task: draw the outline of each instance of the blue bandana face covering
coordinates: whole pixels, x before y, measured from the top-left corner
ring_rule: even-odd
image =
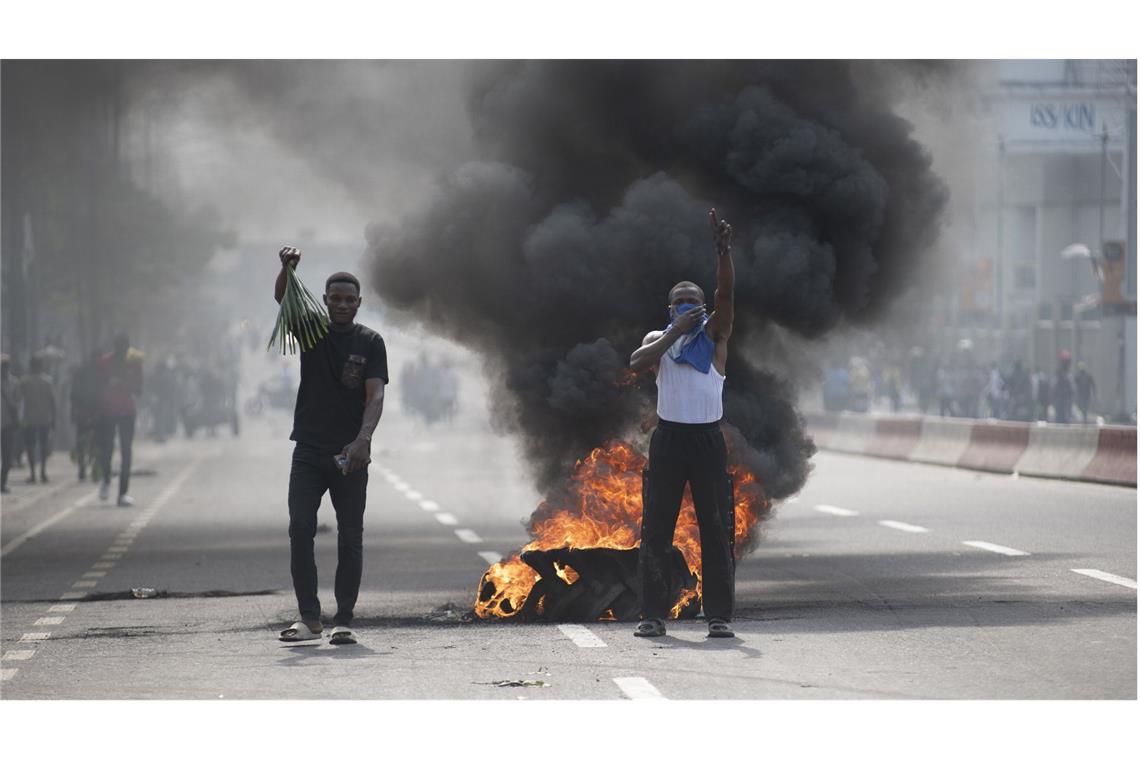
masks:
[[[675,318],[695,309],[700,305],[688,303],[683,303],[675,307],[671,307],[667,310],[670,320],[670,324],[675,321]],[[691,333],[697,329],[702,325],[698,324],[690,333]]]
[[[708,319],[707,315],[702,321],[697,324],[682,338],[670,347],[669,356],[677,363],[688,364],[698,371],[707,374],[711,367],[715,345],[704,329]],[[680,316],[694,309],[699,308],[697,304],[684,303],[670,309],[675,315],[670,313],[670,325]]]

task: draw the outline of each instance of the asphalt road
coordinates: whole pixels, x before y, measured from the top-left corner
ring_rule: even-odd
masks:
[[[468,609],[490,554],[509,554],[526,541],[520,522],[538,501],[510,440],[491,435],[479,415],[461,417],[453,426],[425,429],[393,410],[386,414],[374,452],[365,535],[365,575],[355,623],[360,645],[281,644],[275,634],[296,618],[289,580],[285,498],[290,450],[287,413],[249,422],[242,437],[139,444],[133,509],[103,505],[90,485],[73,483],[65,455],[52,459],[57,484],[30,487],[14,472],[14,493],[3,500],[0,602],[4,699],[224,698],[691,699],[955,698],[1136,699],[1136,493],[1133,489],[992,475],[828,453],[817,454],[815,472],[799,498],[779,506],[758,549],[738,565],[736,640],[706,640],[702,621],[674,623],[663,640],[636,640],[623,622],[571,626],[463,623],[433,612],[450,603]],[[336,529],[317,535],[322,601],[331,611]],[[170,592],[165,599],[116,598],[138,586]],[[332,506],[325,502],[321,522],[334,529]],[[499,682],[542,682],[506,687]]]

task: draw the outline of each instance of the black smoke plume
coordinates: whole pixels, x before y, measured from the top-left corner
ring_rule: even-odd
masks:
[[[922,66],[842,62],[595,62],[490,63],[474,67],[467,98],[481,160],[458,166],[442,180],[432,201],[414,217],[368,230],[370,281],[387,303],[409,312],[435,330],[482,353],[496,388],[493,406],[503,426],[521,436],[542,488],[552,486],[591,448],[632,432],[650,407],[651,379],[627,383],[628,357],[648,331],[665,325],[667,290],[682,278],[702,284],[712,301],[715,260],[706,214],[714,206],[735,228],[736,321],[727,372],[725,415],[752,447],[745,456],[772,498],[786,497],[803,487],[814,447],[795,408],[795,390],[777,367],[756,366],[740,348],[761,340],[773,322],[810,339],[841,323],[871,321],[899,293],[937,234],[946,194],[925,150],[910,137],[910,126],[892,111],[892,90],[909,69],[937,77]]]

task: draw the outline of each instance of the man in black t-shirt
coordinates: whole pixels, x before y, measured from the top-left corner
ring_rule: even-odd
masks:
[[[317,512],[324,493],[329,491],[337,520],[338,560],[335,581],[336,610],[330,644],[357,643],[350,627],[362,575],[362,538],[371,438],[382,414],[385,384],[389,381],[384,341],[379,334],[353,321],[361,302],[359,280],[347,272],[337,272],[327,279],[324,300],[330,316],[329,333],[301,355],[301,379],[298,391],[291,440],[295,441],[288,494],[291,573],[302,620],[279,634],[282,641],[320,639],[322,631],[313,545],[317,526]],[[288,267],[296,267],[301,255],[296,248],[285,247],[279,253],[282,266],[275,285],[275,297],[279,304],[285,294]]]

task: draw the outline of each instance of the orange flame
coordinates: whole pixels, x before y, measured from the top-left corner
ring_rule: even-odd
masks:
[[[526,551],[559,549],[563,547],[629,549],[639,546],[642,509],[642,473],[647,459],[626,442],[612,442],[606,446],[597,448],[579,462],[565,487],[543,500],[532,516],[529,530],[533,540],[505,561],[491,565],[484,577],[480,589],[494,589],[488,599],[476,599],[475,612],[480,618],[511,617],[518,613],[540,576],[519,557]],[[769,505],[755,476],[733,461],[730,448],[730,470],[735,482],[736,544],[738,557],[746,547],[756,524]],[[700,547],[699,532],[690,494],[686,489],[673,541],[697,578],[697,590],[686,592],[670,613],[675,618],[700,592]],[[579,577],[572,567],[558,567],[558,574],[569,584]]]

